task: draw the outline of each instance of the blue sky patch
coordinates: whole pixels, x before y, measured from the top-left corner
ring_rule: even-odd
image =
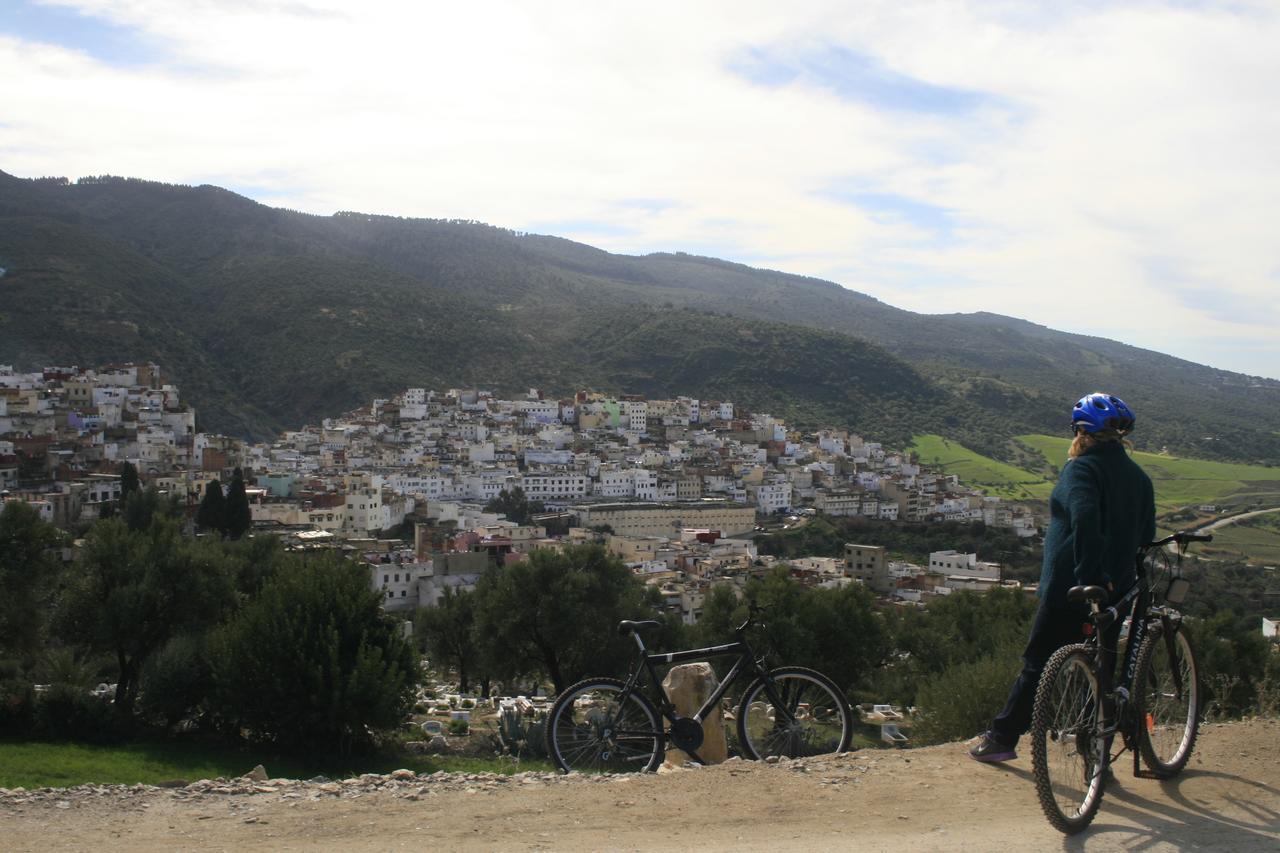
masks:
[[[0,34],[28,41],[41,42],[83,52],[100,61],[115,65],[140,65],[159,59],[161,52],[154,41],[138,30],[122,26],[63,7],[47,6],[26,0],[4,0],[0,5]]]
[[[952,209],[896,193],[849,188],[845,186],[835,186],[821,193],[823,197],[858,208],[870,215],[873,220],[886,225],[905,224],[929,233],[931,242],[936,244],[950,242],[954,237],[955,213]]]
[[[893,70],[874,57],[840,46],[826,46],[800,55],[768,48],[747,48],[729,63],[729,70],[756,85],[774,87],[801,84],[829,89],[845,100],[865,103],[880,109],[930,114],[955,115],[968,113],[991,101],[994,96],[971,90],[937,85]]]

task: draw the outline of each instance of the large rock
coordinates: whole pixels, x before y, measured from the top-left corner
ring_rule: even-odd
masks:
[[[663,687],[674,705],[679,716],[686,717],[694,715],[717,687],[717,679],[710,663],[701,662],[682,665],[672,668],[663,681]],[[728,749],[721,704],[717,704],[702,723],[704,739],[696,754],[707,764],[716,764],[725,761],[728,756]],[[684,751],[669,746],[666,755],[666,763],[678,767],[691,760]]]

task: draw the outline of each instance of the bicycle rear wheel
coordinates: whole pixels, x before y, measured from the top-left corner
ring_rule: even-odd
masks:
[[[745,757],[758,760],[772,756],[793,758],[846,751],[852,739],[853,725],[851,711],[841,692],[831,680],[816,671],[800,667],[785,667],[771,670],[767,676],[753,681],[742,694],[737,715],[737,728],[740,745]]]
[[[1187,634],[1180,625],[1175,628],[1171,644],[1161,623],[1156,623],[1143,642],[1137,658],[1134,691],[1134,711],[1138,724],[1138,746],[1145,765],[1159,778],[1169,778],[1178,774],[1187,764],[1197,737],[1200,707],[1200,691],[1196,660]]]
[[[1094,650],[1086,644],[1065,646],[1052,655],[1041,674],[1035,697],[1031,732],[1032,744],[1032,764],[1038,797],[1045,814],[1051,824],[1066,834],[1074,834],[1086,828],[1096,815],[1103,795],[1108,757],[1106,739],[1098,736],[1101,707],[1098,684],[1093,669]]]
[[[609,678],[595,678],[582,681],[567,688],[553,705],[546,722],[546,741],[549,756],[558,769],[565,773],[576,771],[606,773],[652,771],[658,767],[664,756],[664,735],[660,717],[651,702],[641,694],[626,691],[624,682]]]

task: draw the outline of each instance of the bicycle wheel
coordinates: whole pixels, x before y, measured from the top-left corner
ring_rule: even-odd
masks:
[[[1098,736],[1101,709],[1098,685],[1093,669],[1094,649],[1082,644],[1063,647],[1052,655],[1040,677],[1034,702],[1032,726],[1032,764],[1037,792],[1043,811],[1051,824],[1066,834],[1074,834],[1089,826],[1100,805],[1105,785],[1105,772],[1108,760],[1106,739]]]
[[[829,678],[815,671],[800,667],[786,667],[771,670],[766,677],[758,678],[747,687],[741,698],[737,715],[738,740],[745,757],[757,760],[772,756],[793,758],[846,751],[852,739],[853,725],[851,711],[841,692]]]
[[[1200,693],[1196,660],[1186,632],[1179,626],[1173,630],[1172,654],[1162,624],[1156,623],[1143,642],[1137,658],[1133,707],[1138,726],[1138,748],[1145,764],[1158,778],[1169,778],[1178,774],[1187,764],[1197,737],[1200,707]]]
[[[641,694],[630,692],[623,697],[625,686],[622,681],[609,678],[594,678],[582,681],[566,689],[553,705],[546,722],[546,740],[548,753],[554,764],[563,772],[576,771],[610,773],[656,770],[664,757],[664,735],[659,715],[649,700]]]

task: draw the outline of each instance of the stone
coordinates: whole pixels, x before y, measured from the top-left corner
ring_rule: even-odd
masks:
[[[269,776],[262,764],[257,765],[249,772],[242,777],[254,782],[264,782],[268,780]]]
[[[694,715],[716,688],[717,682],[712,665],[708,661],[674,666],[663,680],[663,687],[674,706],[678,715],[686,717]],[[704,739],[697,751],[699,757],[705,764],[717,764],[725,761],[729,755],[722,706],[717,704],[702,723]],[[670,746],[666,754],[666,762],[677,765],[682,764],[690,758],[685,752]]]
[[[394,771],[390,774],[393,779],[400,780],[411,780],[416,777],[416,773],[411,770],[402,768]]]

